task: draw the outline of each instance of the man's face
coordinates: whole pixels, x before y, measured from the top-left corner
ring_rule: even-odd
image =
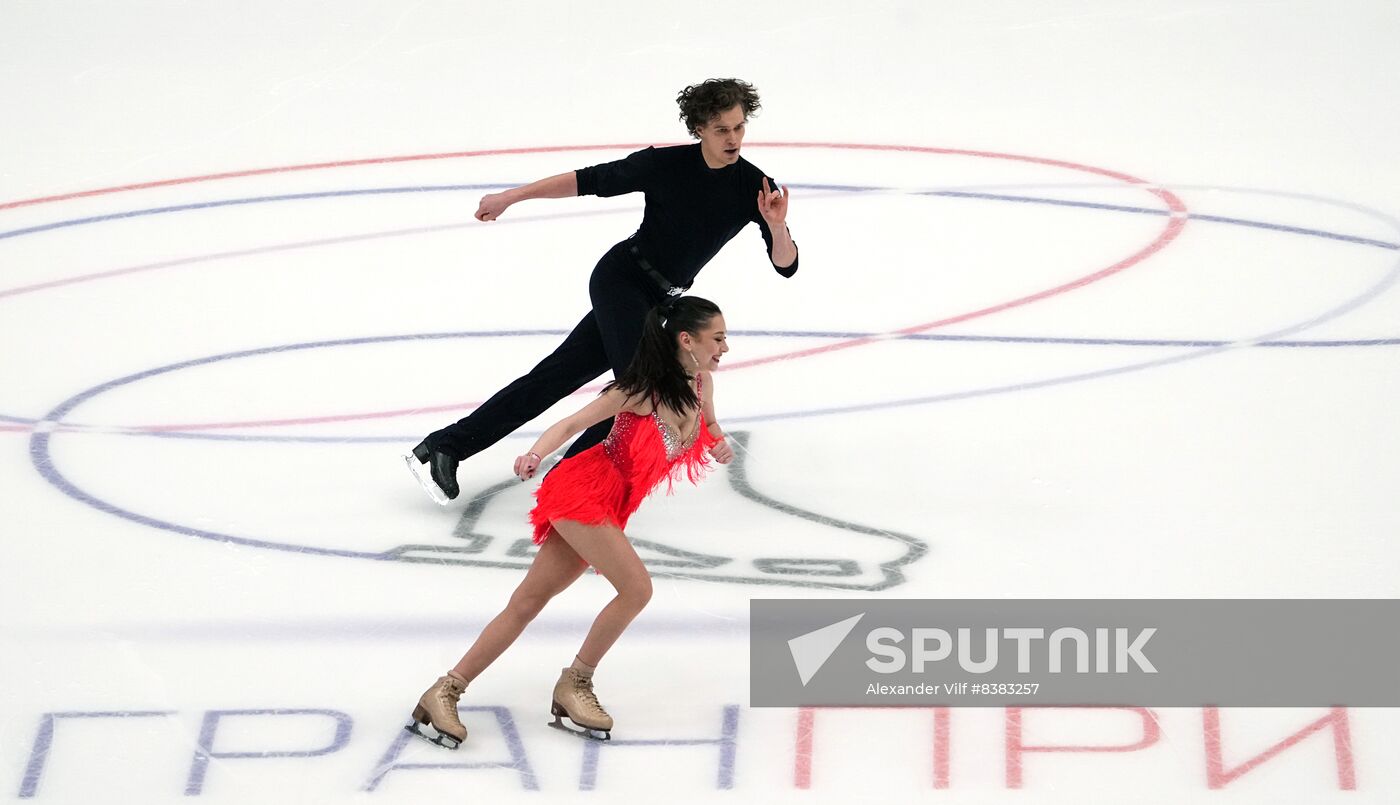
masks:
[[[706,163],[712,168],[719,168],[734,164],[739,157],[740,148],[745,133],[746,121],[745,114],[742,106],[737,104],[730,109],[721,113],[696,130]]]

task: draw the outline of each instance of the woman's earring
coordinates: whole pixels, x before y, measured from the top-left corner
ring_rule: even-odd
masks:
[[[688,353],[692,359],[697,370],[700,366],[698,359],[694,355],[692,351],[687,350]]]

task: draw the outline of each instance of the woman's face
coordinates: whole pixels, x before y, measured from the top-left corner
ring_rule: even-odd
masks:
[[[714,371],[718,369],[721,356],[730,350],[727,344],[726,324],[722,315],[717,313],[698,333],[684,333],[682,337],[682,353],[679,359],[688,370],[699,370]],[[693,354],[694,362],[690,359]]]

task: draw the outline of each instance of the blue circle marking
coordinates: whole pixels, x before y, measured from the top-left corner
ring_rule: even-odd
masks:
[[[154,376],[219,361],[307,349],[394,341],[551,334],[556,331],[521,330],[484,333],[445,333],[346,339],[255,349],[191,360],[140,372],[100,384],[70,397],[39,420],[30,438],[30,460],[41,476],[69,497],[104,512],[149,527],[215,541],[290,552],[387,561],[396,558],[391,552],[366,552],[288,544],[194,528],[131,511],[101,499],[74,485],[54,465],[51,453],[52,430],[83,403],[107,391]],[[915,334],[901,338],[926,341],[983,340],[1029,343],[1090,343],[1141,346],[1190,346],[1187,353],[1106,369],[1001,386],[899,400],[743,417],[729,421],[749,422],[869,411],[971,398],[1101,378],[1186,361],[1237,348],[1265,346],[1369,346],[1395,343],[1397,339],[1369,339],[1341,342],[1296,342],[1284,338],[1355,310],[1389,290],[1400,278],[1399,262],[1375,284],[1339,306],[1307,320],[1251,338],[1229,341],[1152,341],[1140,340],[1009,338]],[[253,197],[147,209],[68,220],[0,233],[2,239],[113,220],[228,206],[361,195],[474,190],[502,187],[497,185],[451,185],[349,190]],[[1077,207],[1135,214],[1168,215],[1167,210],[998,194],[976,194],[963,191],[925,191],[916,194]],[[1397,243],[1330,232],[1215,216],[1187,215],[1188,219],[1244,226],[1329,239],[1390,250],[1400,249]],[[1345,202],[1300,194],[1274,193],[1241,188],[1217,188],[1241,192],[1297,198],[1352,209],[1384,222],[1400,233],[1400,222],[1378,211]],[[167,437],[210,438],[209,434],[145,433]],[[888,190],[884,188],[839,186],[840,190],[852,192]],[[219,435],[215,438],[270,440],[285,438]],[[800,189],[838,189],[830,185],[791,185]],[[23,421],[9,416],[5,421]]]

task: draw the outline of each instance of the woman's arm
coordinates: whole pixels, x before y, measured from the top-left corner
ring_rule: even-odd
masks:
[[[701,411],[707,425],[708,432],[717,442],[709,451],[719,464],[728,464],[734,457],[733,448],[727,443],[725,435],[717,420],[714,405],[714,386],[712,373],[706,371],[701,373],[702,388],[701,403]]]
[[[514,473],[524,481],[534,476],[543,457],[558,449],[569,439],[589,427],[614,416],[627,406],[628,396],[619,390],[612,389],[596,398],[582,409],[546,429],[527,453],[517,458],[514,465]]]

